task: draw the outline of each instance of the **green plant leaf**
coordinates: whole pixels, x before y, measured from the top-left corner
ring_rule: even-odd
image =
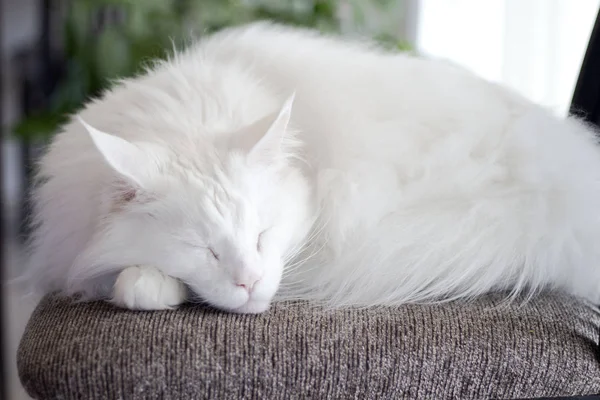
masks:
[[[14,134],[20,137],[30,139],[40,139],[45,138],[57,132],[61,125],[63,125],[67,120],[66,114],[60,114],[48,112],[32,115],[21,121],[14,126],[13,129]]]

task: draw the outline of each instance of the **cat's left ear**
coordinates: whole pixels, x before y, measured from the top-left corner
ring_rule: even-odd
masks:
[[[79,122],[83,125],[92,139],[96,147],[110,166],[118,173],[132,183],[141,188],[144,187],[144,178],[148,176],[154,169],[156,163],[152,161],[151,155],[144,151],[134,144],[122,138],[99,130],[86,123],[81,117],[78,117]]]
[[[284,103],[278,113],[267,117],[250,127],[249,136],[254,138],[248,152],[248,158],[251,163],[270,164],[276,160],[280,155],[282,151],[282,143],[287,132],[291,116],[293,103],[294,103],[295,93],[293,93]]]

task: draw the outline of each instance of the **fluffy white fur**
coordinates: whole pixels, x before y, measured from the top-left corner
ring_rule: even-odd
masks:
[[[308,299],[335,307],[381,305],[471,297],[496,289],[532,294],[543,288],[556,288],[600,302],[600,150],[592,130],[573,118],[561,119],[503,88],[480,79],[452,64],[400,54],[390,54],[365,44],[324,37],[312,32],[261,23],[223,31],[156,65],[143,76],[124,81],[90,104],[57,135],[40,163],[39,184],[35,193],[36,227],[32,248],[32,276],[41,289],[108,299],[123,307],[145,309],[170,308],[188,299],[205,301],[226,311],[264,312],[273,299]]]

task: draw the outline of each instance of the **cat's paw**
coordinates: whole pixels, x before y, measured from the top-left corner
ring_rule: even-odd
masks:
[[[134,310],[160,310],[171,309],[185,301],[187,292],[185,285],[180,281],[164,274],[155,267],[147,266],[135,266],[124,269],[118,276],[113,289],[113,297],[110,301],[117,306]]]

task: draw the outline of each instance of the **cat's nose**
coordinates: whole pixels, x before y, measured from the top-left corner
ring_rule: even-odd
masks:
[[[249,292],[251,292],[255,284],[258,280],[257,281],[249,283],[237,283],[236,286],[246,289]]]
[[[249,272],[236,276],[235,281],[236,286],[241,287],[245,289],[249,292],[251,292],[257,282],[260,281],[261,277],[259,274],[253,272]]]
[[[260,279],[255,279],[257,280],[240,283],[236,283],[236,286],[246,289],[249,292],[251,292],[254,286]]]

